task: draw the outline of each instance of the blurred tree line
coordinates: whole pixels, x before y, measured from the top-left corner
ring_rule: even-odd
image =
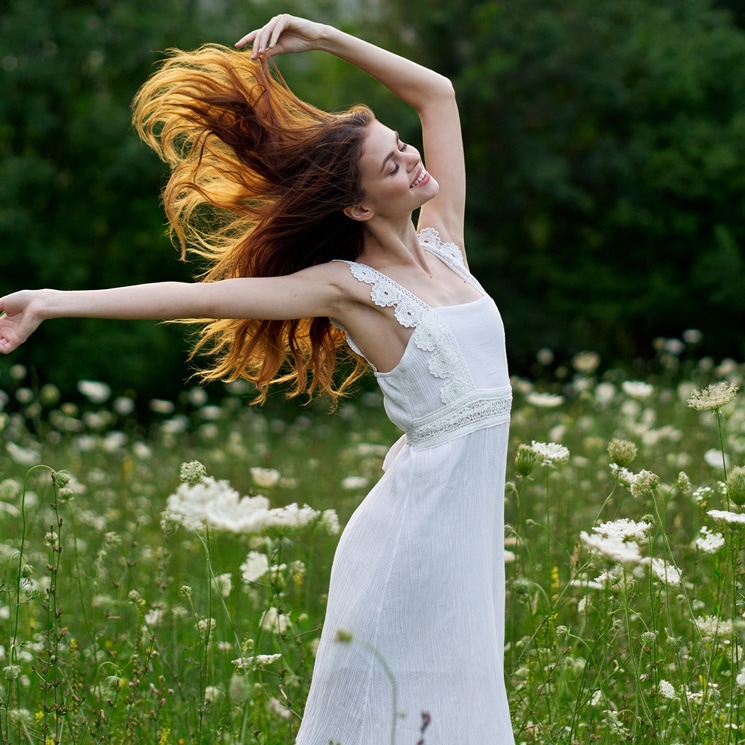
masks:
[[[0,296],[19,287],[92,288],[166,279],[187,279],[193,267],[179,263],[167,237],[158,192],[165,175],[163,167],[131,131],[129,102],[165,48],[214,41],[229,44],[279,10],[294,11],[342,26],[422,62],[452,77],[459,95],[469,170],[468,243],[474,269],[500,304],[506,323],[514,370],[522,370],[539,347],[550,346],[562,357],[586,348],[599,351],[607,364],[651,354],[650,340],[696,327],[704,333],[699,353],[742,358],[745,354],[745,29],[745,15],[738,0],[560,0],[408,0],[287,2],[281,9],[260,0],[6,0],[0,25]],[[169,395],[186,379],[184,330],[164,325],[75,319],[45,324],[27,346],[0,362],[0,388],[11,364],[22,363],[35,370],[40,382],[52,382],[69,391],[81,377],[107,380],[118,390],[134,389],[145,395]],[[416,141],[416,124],[402,105],[365,75],[324,54],[281,59],[280,67],[297,94],[330,109],[363,100],[407,137]]]

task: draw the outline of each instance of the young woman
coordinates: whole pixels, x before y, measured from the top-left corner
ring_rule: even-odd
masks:
[[[293,381],[292,394],[322,390],[336,397],[368,364],[378,378],[388,415],[405,433],[385,459],[383,476],[347,524],[334,559],[326,618],[297,745],[385,745],[395,727],[398,743],[437,745],[513,745],[503,672],[504,583],[502,510],[510,401],[503,328],[497,308],[468,270],[463,245],[465,173],[458,112],[451,82],[438,74],[328,26],[282,14],[237,42],[252,54],[215,46],[172,54],[136,96],[133,116],[141,136],[171,165],[172,175],[163,195],[169,221],[184,250],[195,250],[209,265],[204,281],[191,284],[169,282],[92,291],[25,290],[0,298],[0,351],[10,353],[44,320],[59,317],[198,319],[202,335],[197,346],[215,355],[205,377],[254,380],[262,398],[272,381]],[[418,151],[362,107],[332,115],[301,102],[268,69],[267,60],[277,54],[323,49],[369,72],[414,109],[420,118],[427,168]],[[348,343],[358,364],[339,384],[332,377],[338,352]]]

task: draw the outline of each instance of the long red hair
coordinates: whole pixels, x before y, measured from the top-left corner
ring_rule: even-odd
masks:
[[[133,121],[141,138],[172,168],[162,196],[171,231],[180,244],[183,257],[194,252],[207,264],[203,280],[284,275],[335,259],[355,259],[362,250],[362,224],[344,215],[343,209],[363,200],[358,165],[366,126],[375,118],[368,108],[360,105],[342,113],[328,113],[299,100],[290,90],[276,70],[270,71],[266,63],[252,60],[249,54],[216,45],[206,45],[191,53],[174,49],[138,92],[133,103]],[[257,402],[264,401],[271,382],[292,382],[288,396],[325,391],[335,400],[365,371],[364,362],[355,355],[338,383],[333,376],[340,350],[347,351],[343,334],[325,318],[278,321],[234,319],[206,319],[195,321],[201,326],[191,355],[207,350],[214,362],[200,372],[205,380],[232,380],[242,377],[255,383],[259,392]]]

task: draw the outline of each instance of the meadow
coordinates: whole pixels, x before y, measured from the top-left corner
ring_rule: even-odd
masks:
[[[177,401],[149,401],[149,424],[143,428],[132,397],[113,397],[105,384],[81,380],[79,399],[67,403],[53,386],[36,388],[19,364],[0,388],[0,634],[0,741],[4,743],[237,743],[292,745],[299,724],[322,622],[329,569],[341,527],[379,474],[383,456],[398,434],[384,418],[378,393],[362,392],[329,415],[328,405],[247,407],[245,386],[234,384],[209,391],[187,387]],[[617,368],[598,373],[600,359],[589,351],[555,367],[547,350],[540,352],[534,381],[516,377],[505,502],[507,595],[505,671],[517,743],[567,744],[619,742],[718,745],[740,742],[745,731],[742,697],[745,688],[743,531],[745,523],[745,407],[739,397],[745,366],[731,360],[695,359],[695,333],[680,340],[661,340],[655,362],[632,373]],[[356,643],[341,633],[339,643]]]

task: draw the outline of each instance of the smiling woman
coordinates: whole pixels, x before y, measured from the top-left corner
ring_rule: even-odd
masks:
[[[195,320],[202,328],[197,347],[215,353],[206,378],[244,377],[257,383],[262,399],[271,381],[293,381],[292,394],[322,390],[336,396],[369,364],[377,376],[389,418],[405,433],[386,455],[382,479],[365,498],[342,533],[332,569],[326,616],[297,745],[378,745],[396,740],[434,745],[514,745],[504,681],[503,652],[505,588],[503,502],[511,397],[502,322],[497,307],[468,269],[463,244],[465,173],[458,111],[452,84],[439,74],[330,27],[282,14],[240,40],[238,46],[252,45],[251,55],[212,45],[190,52],[173,52],[137,95],[133,114],[140,134],[173,169],[163,197],[170,224],[184,251],[194,251],[211,265],[204,282],[144,285],[89,292],[22,291],[0,299],[0,351],[11,352],[46,318],[77,316]],[[278,54],[313,49],[331,53],[370,73],[413,108],[421,120],[424,157],[363,107],[332,115],[298,100],[268,67],[267,60]],[[349,348],[357,363],[336,388],[331,378],[338,350]]]

